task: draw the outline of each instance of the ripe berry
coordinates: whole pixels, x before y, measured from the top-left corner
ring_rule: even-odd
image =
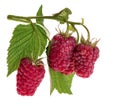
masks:
[[[93,60],[96,61],[98,59],[99,55],[99,48],[97,46],[93,48],[94,55],[93,56]]]
[[[50,46],[50,50],[48,56],[48,58],[49,66],[56,71],[61,72],[65,73],[63,72],[66,70],[65,74],[66,72],[67,74],[67,70],[70,65],[72,55],[74,47],[76,46],[76,42],[75,38],[71,36],[67,37],[63,34],[58,34],[54,36],[51,42]]]
[[[71,58],[70,64],[68,68],[62,72],[62,74],[69,75],[74,72],[74,60]]]
[[[85,42],[82,42],[76,46],[74,50],[73,57],[75,69],[76,74],[81,77],[86,78],[87,78],[93,73],[94,65],[96,61],[99,56],[99,49],[96,45],[98,41],[94,42],[93,44],[88,40],[85,41],[83,37],[82,40],[83,41]]]
[[[33,64],[31,60],[28,58],[23,58],[23,60],[22,58],[19,66],[18,71],[16,78],[17,82],[16,87],[17,85],[17,90],[18,94],[22,95],[23,96],[30,96],[34,95],[35,92],[37,88],[41,82],[44,77],[45,72],[44,67],[42,61],[39,62],[39,64]]]

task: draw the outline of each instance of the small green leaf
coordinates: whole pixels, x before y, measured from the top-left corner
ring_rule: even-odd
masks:
[[[71,87],[72,81],[74,74],[68,75],[64,75],[59,72],[55,72],[53,69],[49,68],[50,70],[51,84],[51,88],[50,93],[51,95],[55,88],[59,93],[63,93],[72,94]]]
[[[43,16],[42,9],[43,6],[41,5],[38,11],[36,16]],[[44,22],[43,18],[39,19],[41,18],[36,18],[36,22],[39,24],[43,25],[43,20]]]
[[[72,14],[71,10],[68,8],[64,8],[64,9],[57,13],[53,14],[53,17],[57,19],[59,20],[57,21],[61,20],[60,23],[63,24],[65,24],[63,23],[69,19],[69,15]]]
[[[23,25],[19,24],[21,25],[19,25],[14,29],[12,39],[10,41],[10,45],[8,49],[8,55],[7,59],[8,69],[7,77],[8,76],[18,68],[21,58],[25,57],[29,57],[35,61],[38,57],[39,56],[42,54],[45,49],[47,42],[47,34],[48,34],[44,27],[40,25],[38,25],[31,23],[33,24]]]

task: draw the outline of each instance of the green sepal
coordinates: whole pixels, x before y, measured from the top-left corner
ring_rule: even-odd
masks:
[[[79,41],[83,44],[86,44],[86,41],[84,37],[82,36],[84,35],[81,35],[81,39],[80,40],[82,41]]]
[[[96,46],[100,40],[101,39],[97,40],[91,44],[93,46],[91,47],[96,47]]]

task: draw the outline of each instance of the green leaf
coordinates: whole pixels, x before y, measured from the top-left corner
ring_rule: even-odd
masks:
[[[43,16],[42,9],[43,6],[41,5],[38,11],[36,16]],[[43,25],[43,20],[44,22],[43,18],[39,19],[41,18],[36,18],[36,23]]]
[[[72,14],[71,10],[69,8],[65,8],[63,9],[59,12],[54,14],[53,15],[54,18],[58,19],[58,21],[61,20],[60,23],[63,24],[65,24],[63,23],[69,19],[69,15]]]
[[[19,25],[14,29],[12,39],[10,41],[10,45],[8,49],[8,55],[7,59],[8,69],[7,77],[8,76],[18,68],[21,58],[28,57],[29,57],[35,61],[38,57],[38,56],[42,55],[42,54],[45,49],[47,42],[47,34],[48,34],[46,29],[43,26],[34,24],[32,23],[33,24],[23,25],[19,24],[21,25]]]
[[[53,69],[49,68],[50,70],[51,85],[51,88],[50,93],[51,95],[55,88],[59,93],[63,93],[72,94],[71,87],[72,81],[74,74],[68,75],[64,75],[59,72],[55,72]]]

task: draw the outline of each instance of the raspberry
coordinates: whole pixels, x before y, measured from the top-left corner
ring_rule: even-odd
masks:
[[[79,44],[75,47],[73,57],[74,59],[75,71],[77,75],[84,78],[88,78],[93,72],[95,62],[99,56],[99,51],[98,47],[92,47],[91,45],[83,44]]]
[[[74,59],[73,61],[71,57],[71,59],[70,64],[68,68],[62,72],[62,74],[69,75],[74,72]]]
[[[50,45],[50,49],[48,57],[49,66],[56,71],[61,72],[65,73],[63,72],[66,70],[65,74],[66,73],[68,72],[69,73],[67,70],[70,64],[73,51],[74,47],[76,46],[76,42],[75,38],[71,36],[67,37],[64,36],[66,35],[58,34],[54,36],[52,40]]]
[[[17,82],[16,87],[17,85],[17,90],[18,94],[22,95],[23,96],[30,96],[34,95],[35,92],[37,88],[41,82],[44,77],[45,72],[44,67],[42,61],[38,62],[41,63],[36,65],[34,64],[33,64],[31,60],[28,58],[24,58],[22,59],[21,60],[20,65],[18,69],[18,72],[16,78]]]
[[[96,61],[99,56],[99,48],[97,46],[93,48],[93,52],[94,52],[93,58],[94,62]]]

